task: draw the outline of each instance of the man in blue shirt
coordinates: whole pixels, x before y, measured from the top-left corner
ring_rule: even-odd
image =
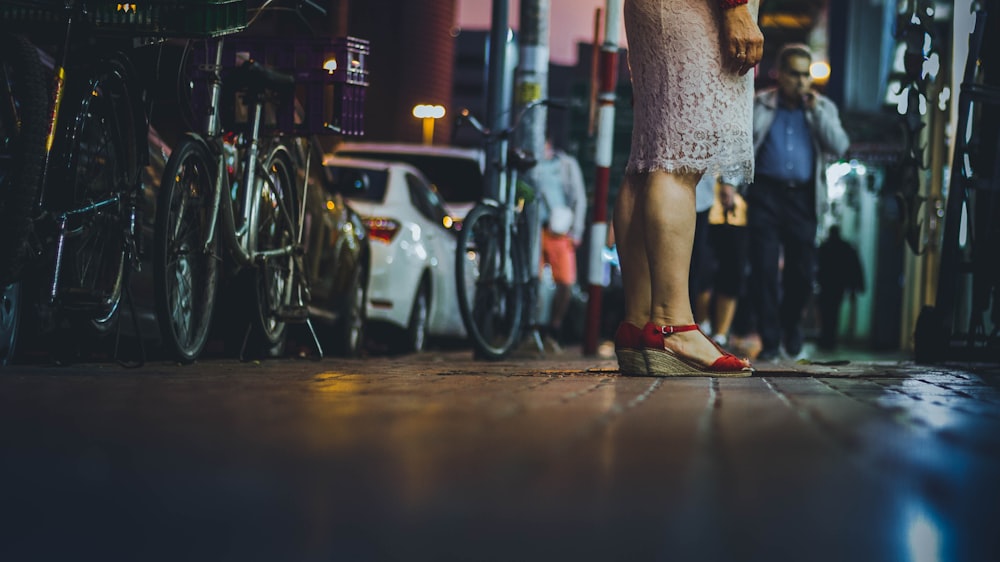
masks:
[[[753,123],[754,144],[756,153],[755,177],[747,192],[751,274],[749,290],[754,304],[762,347],[758,360],[767,361],[779,358],[781,343],[790,357],[801,355],[803,342],[802,317],[812,291],[816,259],[817,218],[828,204],[825,171],[827,158],[839,158],[845,153],[850,143],[841,123],[836,105],[829,99],[813,90],[810,69],[813,57],[806,45],[790,44],[782,48],[777,56],[777,87],[761,91],[755,97]],[[783,256],[783,267],[778,266]]]

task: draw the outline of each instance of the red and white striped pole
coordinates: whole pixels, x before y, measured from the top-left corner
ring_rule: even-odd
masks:
[[[608,231],[607,213],[609,189],[610,167],[612,162],[615,115],[615,95],[618,73],[619,35],[622,0],[607,0],[604,40],[601,47],[600,74],[600,92],[598,98],[598,123],[595,161],[596,165],[593,210],[593,219],[589,241],[588,300],[583,347],[583,354],[596,355],[600,325],[602,293],[605,281],[602,254]]]

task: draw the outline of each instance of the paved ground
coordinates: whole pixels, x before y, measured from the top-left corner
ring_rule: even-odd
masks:
[[[1000,553],[1000,369],[995,365],[920,366],[873,356],[855,356],[846,364],[763,364],[755,377],[736,380],[627,378],[618,375],[611,360],[583,357],[573,349],[556,358],[487,363],[473,362],[467,352],[433,352],[410,357],[252,363],[215,359],[184,368],[157,362],[132,370],[105,364],[8,368],[0,373],[0,560],[255,560],[278,561],[385,560],[623,560],[996,561]]]

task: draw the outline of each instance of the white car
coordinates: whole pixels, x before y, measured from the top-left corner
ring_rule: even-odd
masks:
[[[398,328],[387,342],[394,351],[411,352],[423,350],[428,337],[466,337],[466,332],[458,309],[455,271],[456,234],[453,220],[442,204],[441,198],[423,174],[415,168],[404,163],[334,157],[325,159],[325,167],[329,181],[328,186],[343,195],[349,205],[361,216],[368,229],[371,255],[366,308],[369,325],[380,323]],[[369,335],[373,337],[381,330],[369,329]]]
[[[482,199],[485,163],[484,152],[480,149],[406,143],[366,142],[344,142],[336,148],[334,156],[405,162],[420,170],[437,189],[449,214],[457,221],[461,221],[478,201]]]

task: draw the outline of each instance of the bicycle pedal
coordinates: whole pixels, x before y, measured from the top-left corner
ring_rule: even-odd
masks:
[[[303,323],[309,320],[309,314],[306,306],[296,306],[295,305],[282,307],[276,311],[275,316],[277,320],[287,323]]]

